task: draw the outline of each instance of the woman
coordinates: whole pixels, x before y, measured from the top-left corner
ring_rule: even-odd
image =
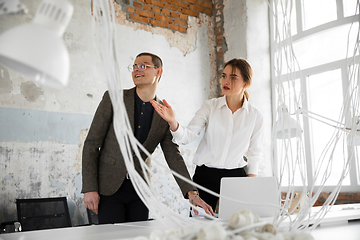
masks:
[[[261,112],[248,102],[249,95],[247,90],[250,86],[252,82],[252,69],[249,63],[243,59],[233,59],[225,64],[221,79],[221,86],[223,97],[207,100],[197,112],[187,127],[180,126],[170,105],[163,99],[165,106],[153,101],[152,102],[153,106],[160,116],[169,123],[172,134],[177,143],[182,144],[186,144],[196,139],[199,135],[202,129],[205,128],[205,134],[201,141],[194,157],[194,162],[197,166],[193,177],[193,181],[204,187],[218,193],[220,192],[220,181],[222,177],[257,177],[259,161],[261,158],[261,153],[263,133],[263,118]],[[199,189],[199,196],[215,210],[218,199],[219,198]],[[247,165],[247,173],[243,169]],[[243,159],[246,155],[247,162]]]

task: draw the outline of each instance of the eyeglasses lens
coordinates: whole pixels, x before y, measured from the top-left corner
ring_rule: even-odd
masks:
[[[146,65],[145,63],[141,63],[139,64],[129,65],[128,68],[129,71],[132,72],[134,71],[137,66],[138,68],[138,70],[141,71],[145,71],[146,69]]]
[[[141,62],[138,66],[138,68],[140,71],[144,71],[146,68],[146,64],[142,63]]]

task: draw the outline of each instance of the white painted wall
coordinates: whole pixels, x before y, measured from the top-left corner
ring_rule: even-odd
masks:
[[[87,220],[81,191],[81,157],[82,145],[96,108],[104,92],[107,88],[101,63],[92,40],[93,36],[91,29],[90,0],[70,0],[74,7],[74,15],[63,37],[70,54],[71,68],[68,88],[61,90],[50,89],[35,83],[2,66],[3,73],[0,78],[0,179],[1,183],[0,202],[0,222],[17,220],[15,199],[20,198],[54,197],[67,196],[73,225],[86,224]],[[164,60],[164,73],[158,88],[158,97],[167,99],[173,106],[176,111],[179,121],[186,124],[201,105],[213,93],[215,78],[215,41],[212,18],[201,15],[200,20],[189,17],[189,29],[187,34],[175,33],[167,29],[153,28],[136,23],[131,23],[125,20],[125,16],[117,4],[118,20],[117,29],[121,71],[121,80],[127,88],[133,87],[131,77],[126,68],[139,52],[148,51],[159,55]],[[0,34],[8,29],[31,20],[41,0],[24,1],[30,12],[26,15],[0,15]],[[191,159],[197,144],[180,148],[192,171]],[[164,202],[172,201],[160,185],[154,186],[164,197]],[[170,176],[164,175],[172,187],[177,188]],[[159,151],[153,155],[158,159],[163,158]],[[182,206],[175,206],[182,212]],[[159,174],[164,170],[158,169]]]

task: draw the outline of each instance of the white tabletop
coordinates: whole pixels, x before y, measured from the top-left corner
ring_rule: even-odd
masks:
[[[343,223],[337,223],[325,225],[321,225],[311,232],[311,234],[314,238],[316,240],[360,240],[360,221],[353,221],[355,222]]]
[[[151,232],[155,229],[161,229],[161,225],[160,223],[153,221],[144,222],[134,223],[130,225],[124,224],[119,224],[97,225],[77,227],[62,228],[47,230],[33,231],[13,233],[3,234],[0,235],[0,239],[7,240],[70,240],[74,239],[79,240],[94,240],[131,239],[137,236],[149,236]]]
[[[78,227],[66,228],[47,230],[23,232],[15,233],[1,234],[0,239],[7,240],[65,240],[63,239],[72,240],[111,240],[115,239],[120,240],[125,240],[132,239],[138,236],[149,236],[154,229],[162,230],[166,230],[167,228],[157,221],[149,221],[147,222],[143,222],[109,225],[97,225]],[[311,234],[315,240],[360,240],[360,221],[354,221],[354,222],[335,224],[324,225],[317,228],[311,232]]]
[[[152,231],[156,229],[165,231],[169,228],[165,226],[159,221],[153,220],[154,221],[149,221],[126,223],[119,224],[97,225],[65,228],[46,230],[1,234],[0,236],[0,240],[73,240],[111,240],[115,239],[120,240],[128,240],[140,236],[149,236]],[[311,232],[311,234],[315,240],[360,240],[360,204],[353,205],[352,209],[348,210],[342,206],[334,207],[332,211],[328,212],[318,227]],[[357,219],[359,220],[347,222],[347,219]],[[213,221],[209,220],[203,219],[203,221]]]

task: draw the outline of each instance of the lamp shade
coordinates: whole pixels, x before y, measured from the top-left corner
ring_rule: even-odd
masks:
[[[16,27],[5,32],[0,37],[0,63],[24,76],[49,87],[60,88],[65,87],[68,81],[70,65],[68,52],[62,40],[62,35],[71,18],[73,11],[73,6],[65,0],[44,0],[40,5],[32,22]]]
[[[278,139],[285,139],[297,137],[300,137],[303,131],[299,123],[299,122],[292,118],[288,112],[284,110],[286,108],[282,108],[282,111],[279,112],[279,119],[275,122],[274,126],[274,130],[275,138]]]

